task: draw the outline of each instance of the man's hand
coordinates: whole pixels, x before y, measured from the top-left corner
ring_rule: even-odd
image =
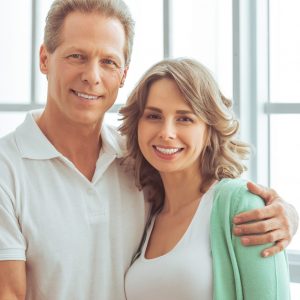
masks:
[[[240,236],[242,244],[246,246],[270,243],[275,243],[272,247],[265,249],[262,253],[263,257],[271,256],[283,250],[290,243],[292,236],[296,233],[298,225],[298,214],[293,206],[283,201],[275,191],[255,184],[249,181],[247,185],[249,191],[261,197],[265,202],[266,206],[261,209],[257,209],[242,213],[234,217],[233,221],[236,226],[234,228],[234,234]],[[244,224],[248,222],[252,222],[254,223]]]

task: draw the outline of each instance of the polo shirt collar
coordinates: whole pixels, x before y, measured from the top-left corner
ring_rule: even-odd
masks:
[[[26,117],[24,121],[16,130],[15,134],[16,138],[16,142],[22,157],[24,158],[35,159],[39,160],[50,159],[62,156],[55,148],[46,137],[40,129],[37,124],[35,120],[42,114],[42,110],[35,110],[29,112]]]
[[[103,152],[106,153],[113,155],[118,158],[120,158],[124,156],[126,148],[125,141],[125,139],[121,136],[120,135],[115,127],[111,125],[106,124],[104,120],[102,126],[101,131],[102,147]]]
[[[26,117],[24,121],[15,131],[16,141],[17,144],[22,157],[25,158],[41,160],[62,157],[62,154],[56,150],[57,149],[53,146],[40,129],[35,120],[42,114],[42,110],[35,110],[29,112]],[[114,127],[103,122],[101,130],[101,134],[103,151],[104,152],[118,158],[124,156],[125,152],[125,143],[124,138],[122,138]]]

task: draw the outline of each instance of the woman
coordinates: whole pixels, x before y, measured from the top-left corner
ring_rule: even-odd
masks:
[[[284,300],[289,299],[288,274],[286,257],[284,252],[266,259],[260,258],[260,252],[263,246],[243,247],[238,238],[232,234],[232,219],[235,214],[264,205],[260,198],[248,192],[244,181],[238,178],[246,168],[242,162],[249,155],[249,146],[236,138],[239,125],[231,109],[232,103],[222,95],[214,79],[204,66],[191,59],[173,59],[160,62],[148,70],[130,96],[126,105],[121,111],[124,122],[120,131],[127,137],[128,157],[134,159],[134,169],[137,185],[141,188],[150,188],[149,200],[151,204],[151,213],[141,246],[126,276],[126,291],[128,300],[171,300],[214,299],[219,300],[250,299],[269,300],[277,299]]]

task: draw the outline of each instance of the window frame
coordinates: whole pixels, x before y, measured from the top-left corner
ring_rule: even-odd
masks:
[[[270,71],[269,10],[269,0],[233,0],[233,95],[235,110],[241,122],[241,138],[251,143],[255,149],[255,155],[252,155],[249,166],[249,178],[263,185],[270,186],[270,116],[273,114],[300,114],[300,103],[272,103],[270,100]],[[290,281],[296,283],[300,283],[300,251],[293,250],[288,250],[289,265],[290,273]]]
[[[269,37],[269,0],[232,0],[233,17],[233,92],[234,108],[241,122],[241,138],[250,142],[256,148],[256,154],[250,159],[248,177],[256,182],[268,186],[270,185],[270,116],[273,114],[300,114],[300,103],[270,103],[270,96]],[[36,77],[38,68],[36,44],[37,38],[37,32],[36,28],[38,17],[38,10],[39,0],[32,0],[32,21],[31,30],[32,34],[31,71],[31,95],[29,104],[12,104],[6,103],[0,104],[0,112],[21,112],[41,108],[45,105],[37,103],[36,94]],[[170,0],[163,0],[163,33],[164,57],[168,57],[172,55],[172,50],[170,38],[172,29],[170,20],[171,4]],[[300,283],[300,251],[288,251],[290,269],[291,281]],[[120,108],[122,104],[116,104],[108,111],[116,113]]]

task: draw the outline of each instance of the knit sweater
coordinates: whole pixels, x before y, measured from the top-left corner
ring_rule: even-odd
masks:
[[[250,246],[246,247],[241,244],[240,238],[233,235],[232,230],[233,229],[232,220],[236,214],[253,209],[263,207],[264,203],[259,197],[248,192],[245,181],[238,179],[224,179],[218,183],[215,187],[214,201],[211,216],[211,243],[213,262],[214,284],[214,300],[286,300],[290,299],[289,288],[289,281],[287,257],[284,251],[274,256],[266,258],[262,258],[260,254],[262,250],[271,245]]]

